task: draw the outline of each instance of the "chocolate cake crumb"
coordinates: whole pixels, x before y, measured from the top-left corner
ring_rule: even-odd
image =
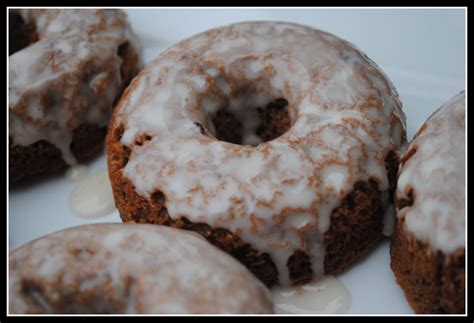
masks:
[[[433,314],[448,314],[465,313],[465,262],[465,249],[459,250],[452,255],[448,256],[439,251],[433,251],[431,247],[417,239],[405,229],[403,222],[397,220],[390,248],[391,262],[391,267],[394,273],[398,284],[402,286],[407,300],[416,313]]]

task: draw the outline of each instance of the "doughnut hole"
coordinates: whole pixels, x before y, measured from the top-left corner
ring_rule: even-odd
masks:
[[[292,121],[288,109],[288,101],[283,98],[278,98],[262,106],[254,106],[242,107],[236,111],[236,109],[233,111],[227,107],[221,107],[209,118],[212,125],[208,127],[211,133],[219,140],[241,145],[247,145],[256,146],[261,143],[267,142],[277,138],[284,134],[292,126]]]
[[[215,131],[214,135],[220,140],[242,145],[245,144],[256,146],[261,143],[270,141],[284,134],[291,126],[291,120],[288,111],[288,103],[285,99],[281,98],[273,101],[262,107],[250,107],[244,110],[252,116],[239,116],[224,108],[219,109],[212,118],[213,127]],[[255,116],[258,123],[250,127],[244,127],[244,121]]]
[[[260,55],[256,54],[237,59],[224,70],[212,61],[207,61],[202,66],[202,71],[190,70],[188,84],[194,88],[195,93],[199,93],[197,109],[193,110],[196,104],[189,108],[186,114],[195,116],[194,121],[203,126],[205,135],[214,137],[219,140],[239,145],[257,146],[263,143],[271,141],[285,134],[296,121],[299,112],[298,107],[302,96],[301,89],[305,75],[297,62],[291,61],[287,58],[275,57],[271,55]],[[301,74],[301,78],[295,77],[294,73]]]
[[[9,56],[20,50],[37,41],[38,41],[38,36],[35,25],[32,23],[26,23],[19,13],[9,10]]]

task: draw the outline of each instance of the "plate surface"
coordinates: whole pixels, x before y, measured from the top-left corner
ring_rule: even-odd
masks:
[[[234,22],[249,20],[274,20],[295,22],[310,25],[334,34],[351,42],[361,49],[380,66],[393,82],[399,93],[407,119],[408,138],[411,139],[413,135],[430,114],[445,101],[465,88],[465,17],[463,9],[442,9],[393,10],[371,9],[346,9],[342,10],[322,9],[207,9],[126,9],[131,24],[143,45],[144,62],[148,62],[155,58],[165,49],[177,41],[202,31]],[[118,212],[96,219],[83,219],[74,215],[68,205],[69,194],[76,185],[60,174],[9,188],[9,251],[14,249],[29,241],[64,228],[88,223],[105,222],[121,222]],[[395,280],[389,265],[389,239],[384,239],[371,253],[337,278],[345,284],[353,300],[347,314],[413,314]],[[93,172],[107,169],[105,155],[101,155],[86,166]]]

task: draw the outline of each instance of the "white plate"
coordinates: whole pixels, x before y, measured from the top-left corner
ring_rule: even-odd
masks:
[[[258,9],[219,10],[215,9],[183,10],[166,9],[148,10],[129,9],[128,14],[132,26],[144,44],[144,61],[148,62],[173,43],[204,30],[237,21],[252,20],[282,20],[303,23],[328,31],[355,44],[377,62],[391,79],[400,95],[407,118],[409,140],[429,115],[446,100],[465,88],[465,21],[464,10],[459,9],[453,10],[322,10],[314,9],[294,10],[282,9],[278,10]],[[75,184],[65,179],[61,174],[11,188],[9,198],[9,249],[12,250],[29,241],[55,231],[81,224],[101,222],[121,222],[117,211],[105,217],[94,219],[81,219],[74,215],[68,207],[68,197]],[[389,240],[385,239],[365,258],[337,277],[348,289],[353,299],[348,314],[413,314],[395,280],[389,265]],[[106,169],[106,161],[104,154],[88,164],[92,172]]]

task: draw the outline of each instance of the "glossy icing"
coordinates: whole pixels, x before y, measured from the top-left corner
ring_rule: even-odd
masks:
[[[449,254],[465,246],[465,129],[466,99],[465,92],[463,91],[442,105],[425,123],[413,140],[407,150],[406,154],[416,151],[400,168],[396,195],[398,199],[409,199],[409,192],[412,191],[413,197],[413,205],[398,210],[397,216],[404,219],[406,229],[418,239],[429,244],[433,248]]]
[[[114,127],[123,126],[124,132],[120,142],[131,149],[131,154],[122,174],[133,182],[137,194],[148,197],[156,191],[164,192],[169,215],[173,218],[185,217],[193,222],[229,229],[261,252],[267,252],[276,264],[281,285],[290,285],[287,260],[297,250],[303,250],[309,255],[316,277],[324,274],[324,233],[329,229],[331,213],[358,181],[376,180],[382,193],[389,189],[384,160],[389,151],[398,151],[405,139],[405,119],[396,90],[386,76],[365,54],[349,43],[330,34],[301,25],[276,22],[247,22],[214,29],[187,39],[171,47],[146,66],[132,83],[116,110]],[[278,98],[284,98],[288,101],[292,126],[286,133],[271,141],[262,143],[254,134],[255,118],[245,107],[260,106]],[[213,135],[212,115],[221,107],[226,107],[241,119],[244,126],[243,146],[221,141],[210,135],[201,135],[200,123]],[[136,138],[145,134],[152,138],[141,145],[134,145]]]
[[[194,233],[148,224],[123,224],[103,223],[74,227],[54,233],[31,242],[11,252],[9,259],[9,303],[10,313],[42,312],[47,313],[129,313],[185,313],[274,313],[269,291],[246,268],[230,256],[219,250]]]
[[[136,50],[140,49],[127,22],[126,15],[121,10],[22,9],[14,11],[21,15],[25,22],[31,22],[35,25],[39,40],[27,47],[9,56],[9,135],[16,145],[26,146],[40,140],[45,140],[53,144],[61,151],[64,161],[70,165],[76,164],[76,160],[70,149],[74,129],[83,124],[107,125],[112,109],[112,104],[122,83],[120,72],[122,59],[117,53],[118,47],[128,41]]]

